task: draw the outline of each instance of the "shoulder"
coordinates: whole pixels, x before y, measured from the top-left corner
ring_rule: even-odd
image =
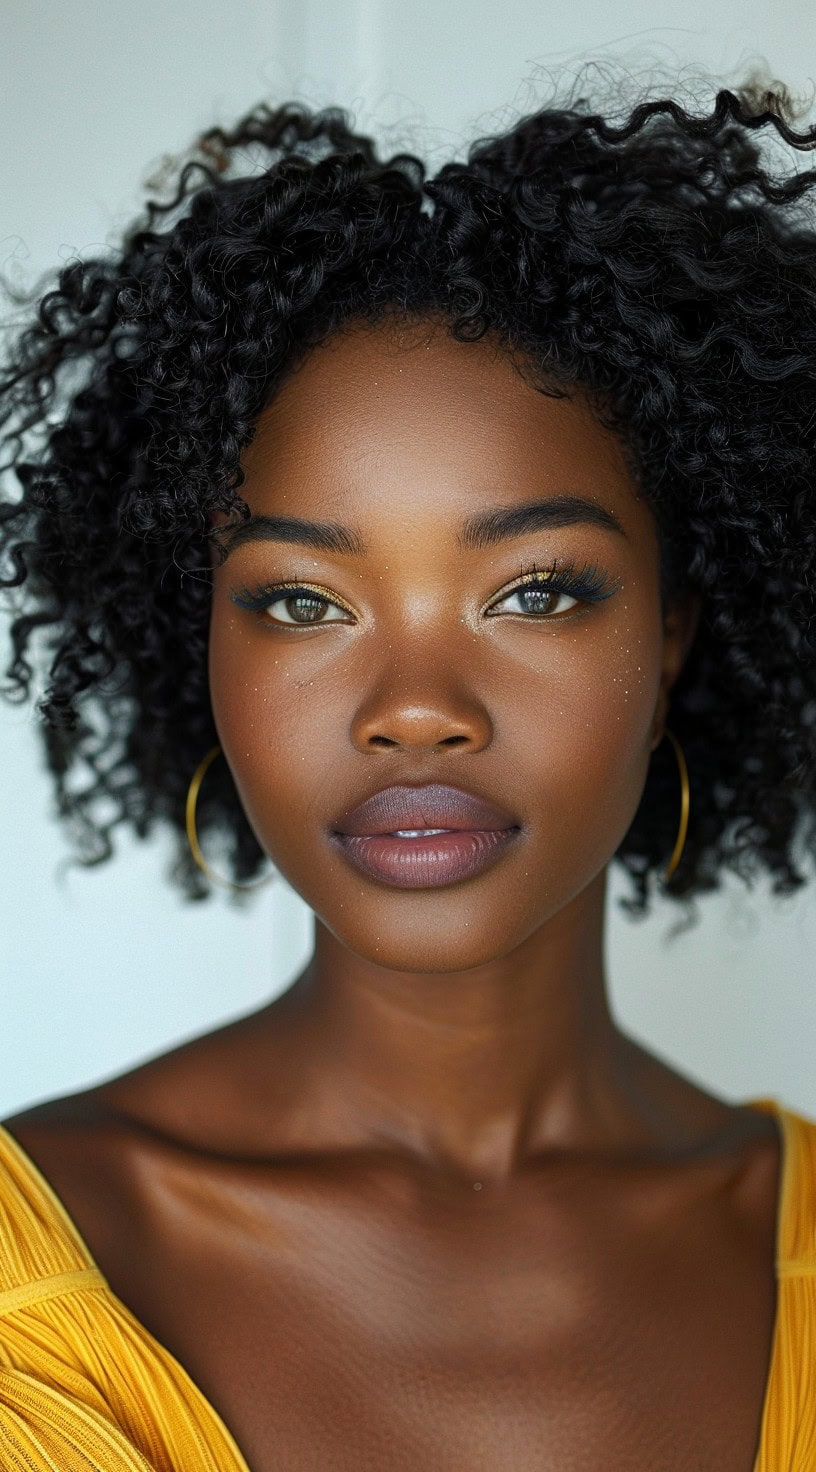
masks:
[[[27,1287],[68,1274],[80,1273],[94,1266],[86,1245],[51,1178],[52,1173],[59,1178],[60,1149],[55,1141],[49,1149],[47,1128],[43,1134],[46,1144],[41,1148],[37,1131],[26,1126],[26,1114],[4,1120],[0,1132],[0,1292],[7,1307],[14,1304]]]
[[[217,1052],[220,1037],[229,1032],[229,1026],[197,1037],[87,1089],[45,1100],[5,1118],[0,1123],[39,1164],[39,1157],[47,1163],[49,1178],[93,1176],[100,1169],[122,1172],[126,1162],[141,1147],[148,1148],[150,1141],[183,1141],[185,1113],[192,1118],[200,1095],[217,1095],[217,1086],[208,1091],[203,1085],[217,1080],[206,1077],[206,1059]]]
[[[144,1135],[137,1123],[109,1107],[102,1092],[92,1090],[43,1102],[0,1121],[0,1216],[9,1249],[4,1256],[8,1262],[24,1255],[33,1267],[45,1254],[51,1271],[64,1271],[81,1266],[98,1265],[106,1275],[123,1267],[135,1245],[134,1234],[143,1211],[140,1185],[145,1151]]]
[[[149,1262],[181,1223],[192,1231],[202,1172],[217,1170],[231,1155],[230,1096],[225,1079],[234,1076],[221,1066],[226,1028],[195,1039],[85,1091],[49,1099],[0,1120],[0,1256],[4,1216],[11,1250],[5,1254],[9,1261],[22,1252],[33,1231],[74,1242],[75,1254],[97,1266],[120,1297],[141,1303]]]
[[[152,1270],[152,1255],[140,1250],[139,1193],[137,1127],[106,1108],[102,1097],[91,1092],[51,1100],[0,1121],[0,1444],[20,1450],[25,1468],[71,1472],[104,1467],[107,1472],[146,1472],[153,1468],[242,1466],[226,1430],[177,1362],[142,1322],[138,1295],[129,1295],[129,1263],[145,1261]]]

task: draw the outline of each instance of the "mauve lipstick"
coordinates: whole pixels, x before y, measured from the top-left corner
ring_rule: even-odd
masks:
[[[339,816],[332,825],[332,838],[353,866],[368,877],[398,888],[433,888],[459,882],[479,874],[496,861],[518,837],[522,829],[510,813],[465,790],[441,784],[420,786],[391,786],[381,790]]]

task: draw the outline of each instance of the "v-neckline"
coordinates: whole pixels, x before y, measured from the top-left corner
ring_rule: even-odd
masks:
[[[42,1190],[89,1269],[97,1272],[105,1285],[105,1291],[118,1310],[138,1332],[146,1345],[160,1361],[172,1367],[190,1405],[199,1409],[199,1420],[211,1420],[232,1459],[233,1466],[222,1468],[218,1472],[252,1472],[232,1433],[220,1414],[175,1355],[141,1323],[135,1314],[111,1288],[68,1210],[42,1172],[15,1137],[0,1123],[0,1133]],[[783,1249],[785,1227],[788,1217],[788,1203],[791,1169],[791,1147],[785,1108],[771,1097],[760,1097],[742,1101],[742,1105],[769,1114],[776,1120],[780,1147],[775,1225],[775,1248],[776,1304],[768,1370],[761,1413],[759,1442],[752,1472],[757,1472],[761,1456],[773,1382],[782,1338],[782,1322],[779,1266]]]

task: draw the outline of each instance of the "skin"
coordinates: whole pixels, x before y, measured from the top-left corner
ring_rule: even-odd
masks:
[[[749,1472],[757,1445],[775,1315],[774,1234],[781,1161],[774,1121],[703,1091],[628,1038],[609,1012],[604,957],[606,867],[633,819],[700,616],[694,597],[661,612],[656,526],[617,438],[598,424],[582,394],[559,400],[539,394],[490,343],[458,344],[437,324],[349,328],[308,356],[264,413],[243,463],[251,512],[343,523],[366,543],[362,556],[266,540],[243,540],[214,571],[210,652],[211,699],[220,740],[254,831],[278,870],[315,911],[315,952],[289,989],[267,1007],[83,1094],[49,1102],[5,1121],[60,1194],[115,1291],[181,1362],[227,1423],[254,1472],[315,1469],[531,1469]],[[505,807],[524,828],[520,841],[482,875],[437,890],[397,890],[360,876],[333,847],[327,831],[343,809],[392,781],[462,785]],[[617,516],[623,531],[579,523],[465,551],[456,536],[469,515],[567,493],[581,494]],[[524,573],[558,559],[598,565],[614,590],[602,603],[556,604],[548,618],[484,611]],[[292,629],[234,602],[243,589],[278,581],[308,582],[340,602],[341,619]]]

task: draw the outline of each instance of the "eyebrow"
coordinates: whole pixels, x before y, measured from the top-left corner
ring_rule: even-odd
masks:
[[[516,506],[496,505],[467,518],[460,528],[456,541],[463,550],[473,550],[494,545],[503,540],[522,536],[534,531],[561,528],[581,523],[597,525],[626,537],[624,527],[614,513],[595,501],[573,494],[564,494]],[[353,529],[334,522],[318,522],[295,517],[255,515],[234,529],[223,544],[226,555],[248,541],[274,541],[304,545],[321,551],[363,556],[367,550],[361,535]]]
[[[366,549],[358,533],[337,523],[312,521],[294,517],[282,516],[254,515],[242,523],[229,534],[223,544],[227,556],[237,547],[249,541],[275,541],[300,544],[323,551],[363,555]]]
[[[497,506],[476,514],[466,520],[460,530],[458,539],[460,546],[468,550],[494,545],[502,540],[519,536],[535,531],[559,528],[582,523],[598,525],[626,537],[623,526],[615,514],[595,501],[572,493],[557,496],[516,506]]]

